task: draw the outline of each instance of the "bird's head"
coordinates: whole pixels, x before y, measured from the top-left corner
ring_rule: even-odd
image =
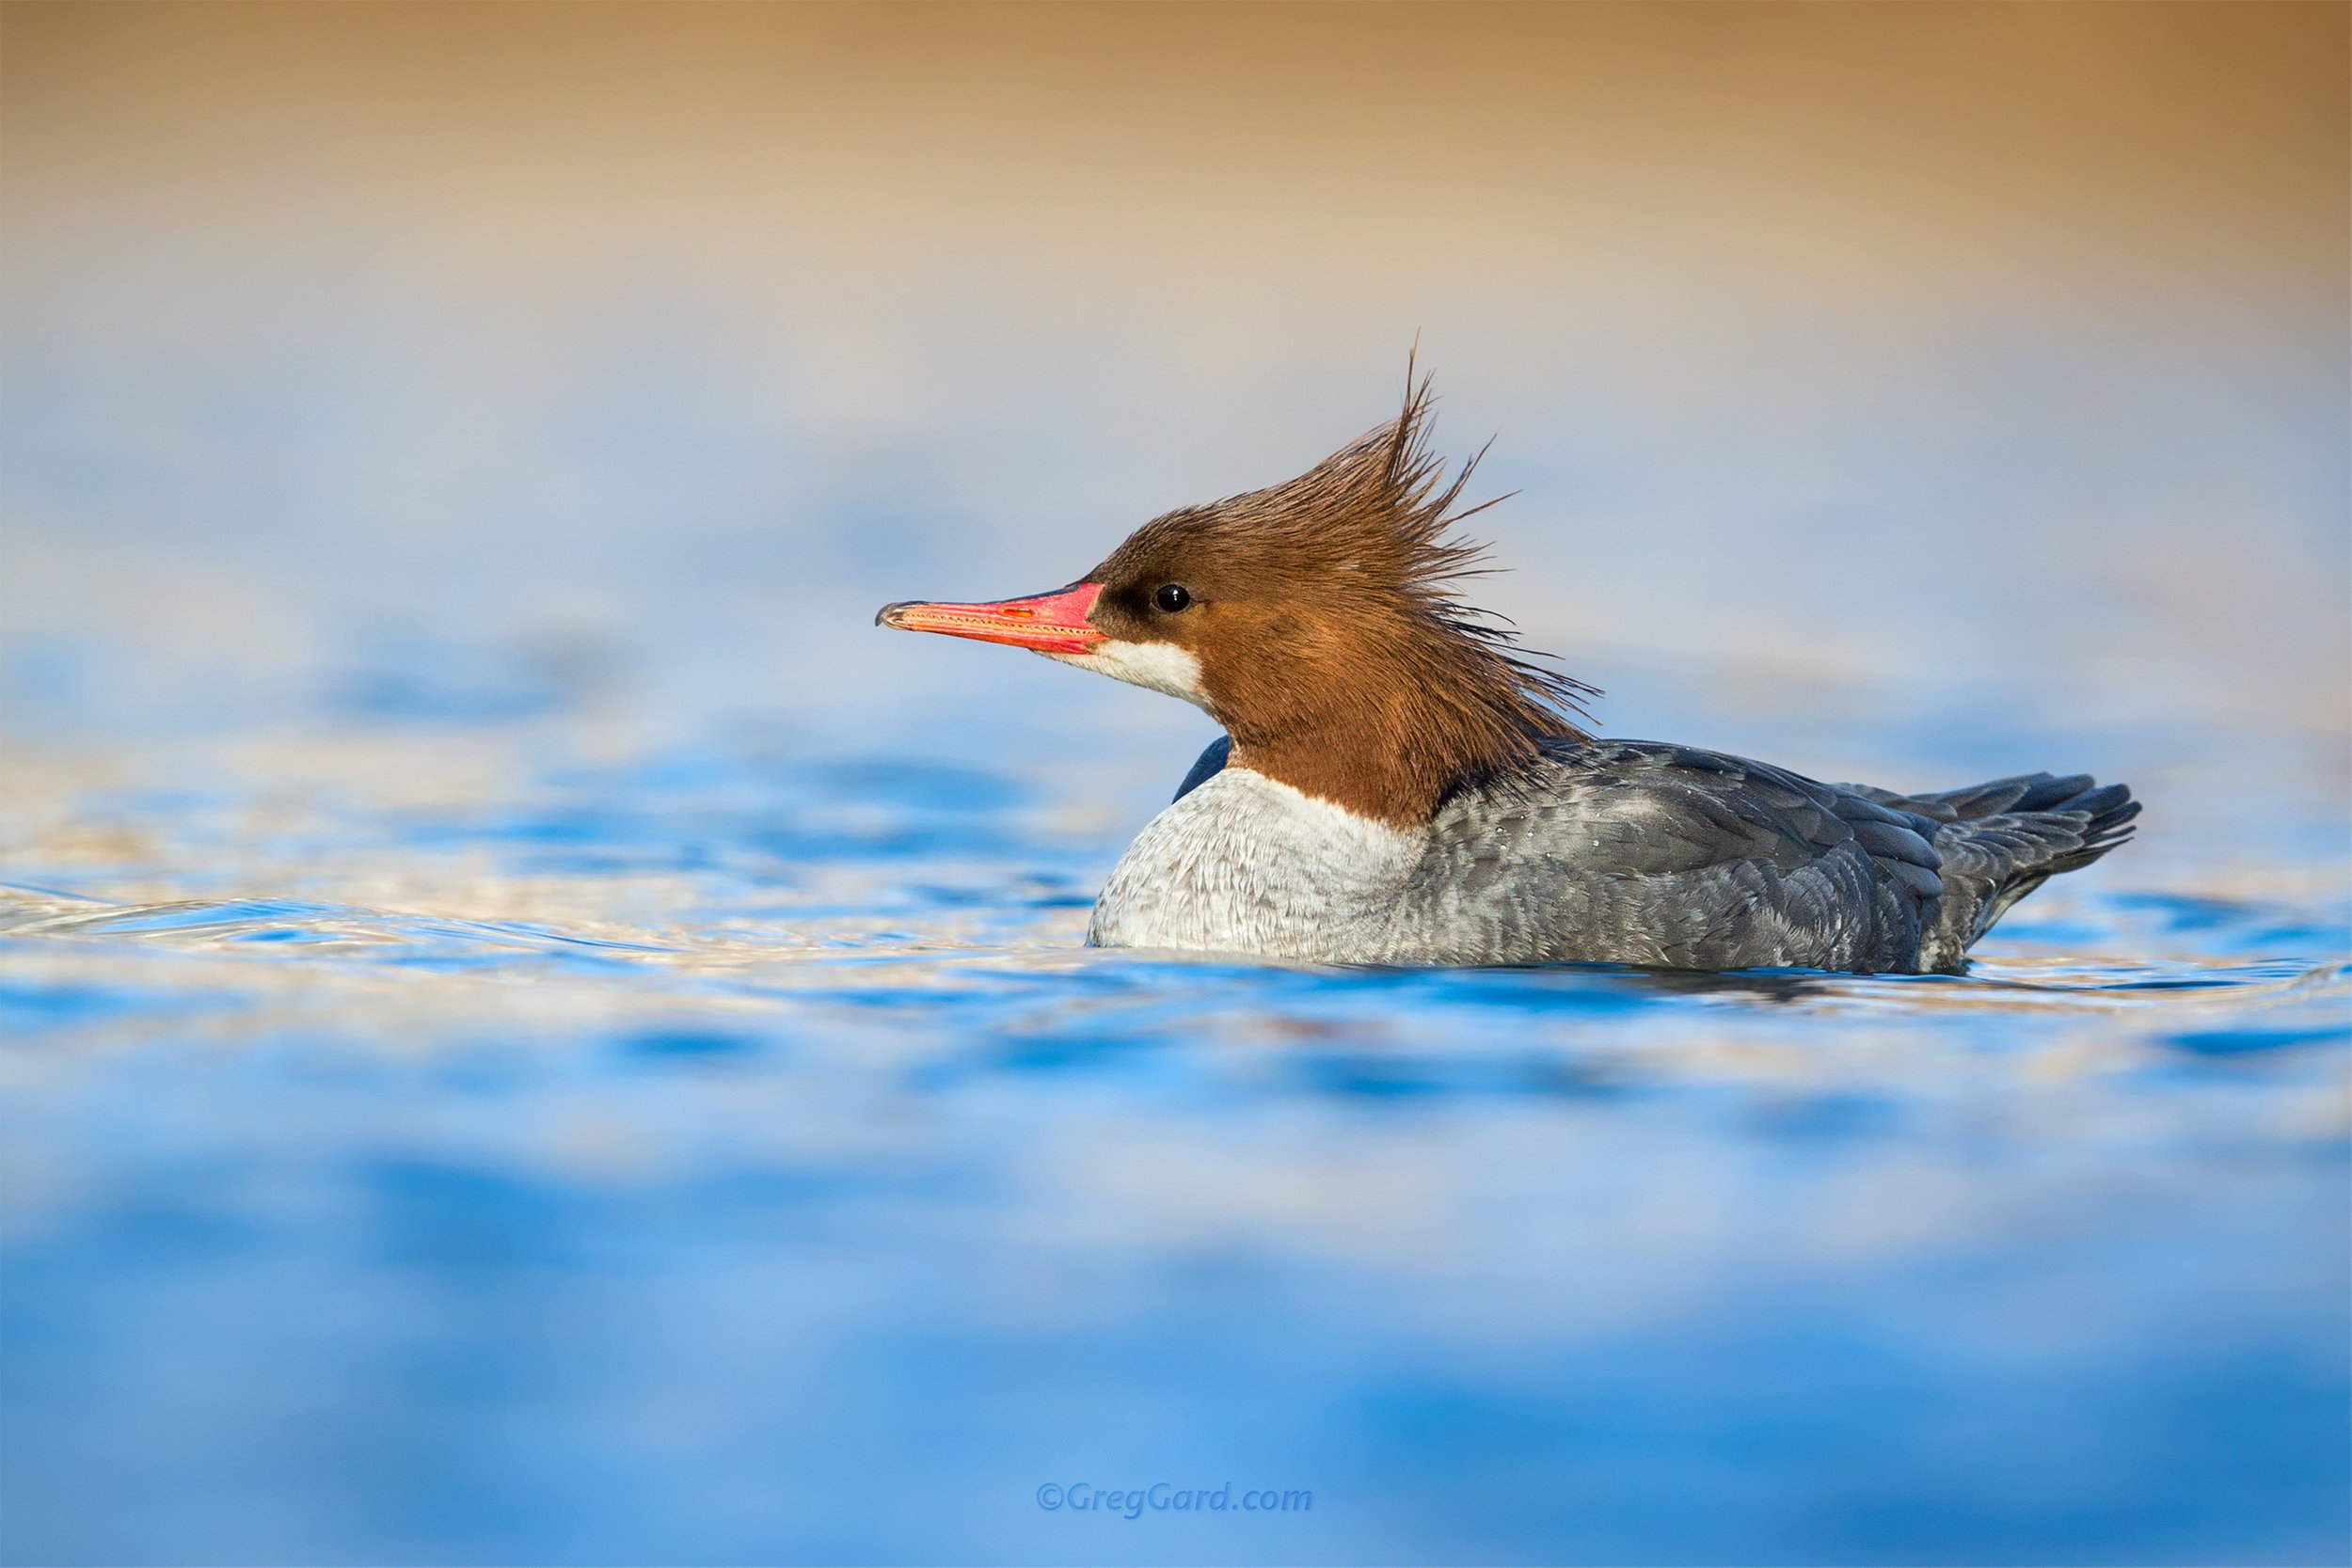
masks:
[[[1426,379],[1412,385],[1401,414],[1295,478],[1267,488],[1168,513],[1145,524],[1077,582],[1049,594],[987,603],[902,602],[882,609],[880,624],[1015,645],[1195,703],[1233,738],[1232,762],[1365,816],[1400,824],[1424,821],[1453,786],[1528,761],[1544,736],[1581,735],[1567,716],[1592,689],[1519,654],[1510,632],[1462,600],[1459,584],[1481,572],[1481,547],[1453,535],[1454,525],[1482,507],[1457,507],[1476,459],[1449,480],[1426,440],[1432,397]]]

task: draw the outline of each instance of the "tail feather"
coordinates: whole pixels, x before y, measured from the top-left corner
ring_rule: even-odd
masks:
[[[1944,891],[1935,926],[1922,940],[1921,966],[1926,970],[1956,974],[1964,968],[1966,951],[2012,906],[2053,876],[2087,866],[2129,839],[2141,807],[2122,784],[2100,785],[2089,775],[2056,776],[2041,773],[1999,780],[1962,789],[1908,797],[1872,788],[1859,791],[1883,805],[1919,816],[1941,858]]]
[[[1950,791],[1907,796],[1868,786],[1844,785],[1895,809],[1904,810],[1940,823],[1978,819],[2000,814],[2067,809],[2074,799],[2094,789],[2095,782],[2090,775],[2055,776],[2045,772],[2006,778]]]

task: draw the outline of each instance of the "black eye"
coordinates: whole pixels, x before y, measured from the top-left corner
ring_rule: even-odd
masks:
[[[1191,601],[1191,597],[1187,590],[1181,585],[1170,583],[1158,588],[1153,596],[1153,602],[1161,610],[1172,613],[1181,611],[1187,608]]]

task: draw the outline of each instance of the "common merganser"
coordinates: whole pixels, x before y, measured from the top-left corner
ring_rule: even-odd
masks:
[[[1452,535],[1475,457],[1449,483],[1428,443],[1429,382],[1409,382],[1404,412],[1293,481],[1148,521],[1079,582],[1045,594],[984,603],[899,602],[880,610],[877,624],[1009,644],[1195,703],[1224,729],[1113,869],[1092,914],[1089,943],[1396,965],[1518,965],[1582,961],[1693,970],[1790,968],[1867,973],[1963,973],[1967,950],[2012,905],[2053,875],[2088,865],[2126,839],[2139,808],[2125,786],[2041,773],[1915,797],[1813,778],[1683,745],[1597,738],[1576,721],[1594,689],[1521,657],[1513,635],[1462,602],[1455,584],[1478,570],[1482,548]]]

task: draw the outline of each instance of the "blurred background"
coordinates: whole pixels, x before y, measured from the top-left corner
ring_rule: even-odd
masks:
[[[8,5],[0,11],[0,840],[10,1110],[7,1552],[16,1560],[2302,1560],[2344,1552],[2345,792],[2352,740],[2352,182],[2346,11],[2336,4],[1478,6]],[[1488,602],[1596,686],[1603,731],[1725,746],[1814,774],[1926,788],[2046,767],[2127,777],[2151,804],[2141,843],[2020,909],[1978,986],[1683,994],[1606,976],[1416,980],[1162,965],[1074,952],[1099,877],[1214,733],[1192,709],[1029,658],[872,628],[884,599],[1004,596],[1066,583],[1156,512],[1281,480],[1395,411],[1415,341],[1458,453],[1491,437]],[[1269,1484],[1322,1488],[1313,1521],[1190,1534],[1043,1514],[1030,1489],[1116,1458],[1103,1486],[1256,1463]]]
[[[10,690],[40,720],[77,634],[137,637],[150,703],[203,706],[256,669],[354,658],[360,631],[598,644],[623,671],[709,661],[745,707],[847,681],[876,694],[971,678],[989,689],[1066,689],[1046,665],[866,635],[869,600],[1064,582],[1147,515],[1289,475],[1391,412],[1417,334],[1460,451],[1496,436],[1489,483],[1522,496],[1483,524],[1511,566],[1497,605],[1604,686],[1668,661],[1770,689],[1789,673],[1943,692],[2003,683],[2033,709],[2342,731],[2346,704],[2344,19],[2328,5],[2109,7],[1051,8],[9,6],[5,122],[8,624],[53,639]]]

